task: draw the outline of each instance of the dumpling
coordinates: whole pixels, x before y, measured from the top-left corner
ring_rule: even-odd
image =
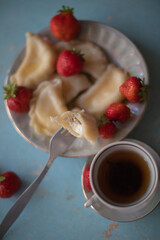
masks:
[[[61,75],[56,74],[53,79],[58,78],[62,80],[62,90],[64,99],[66,103],[68,103],[74,98],[81,92],[87,89],[91,86],[91,84],[87,77],[83,74],[78,74],[73,76],[67,77],[59,76]]]
[[[22,85],[32,89],[36,88],[42,81],[47,80],[50,76],[50,75],[54,73],[56,66],[57,54],[54,47],[52,43],[50,43],[39,36],[35,34],[31,33],[27,32],[29,33],[26,33],[26,51],[25,56],[20,66],[16,72],[16,73],[11,76],[11,82],[15,82],[18,85]]]
[[[59,125],[55,122],[53,124],[50,120],[50,116],[57,116],[62,114],[62,113],[67,111],[67,108],[63,99],[62,92],[62,82],[60,79],[56,79],[53,81],[46,81],[42,82],[34,92],[33,95],[31,102],[29,114],[30,120],[30,125],[34,130],[36,133],[42,135],[47,136],[51,136],[59,129]]]
[[[122,83],[124,83],[127,78],[127,73],[118,67],[114,66],[115,65],[110,64],[107,69],[100,78],[96,81],[94,85],[93,85],[84,93],[77,99],[76,104],[79,107],[84,109],[89,113],[98,118],[104,113],[106,109],[111,103],[118,102],[122,101],[124,99],[123,95],[119,92],[119,88]]]
[[[96,119],[92,116],[87,113],[83,110],[82,110],[74,109],[76,110],[68,111],[59,116],[55,117],[56,118],[51,117],[51,121],[54,123],[55,122],[69,131],[70,133],[79,138],[84,138],[92,144],[95,144],[98,137],[98,129]]]
[[[69,42],[57,42],[59,43],[55,44],[55,47],[58,53],[60,53],[65,50],[70,50],[73,48],[74,48],[79,51],[81,51],[84,55],[85,60],[83,69],[82,71],[87,73],[89,74],[96,79],[99,78],[106,69],[108,62],[106,55],[102,49],[97,45],[94,43],[89,41],[77,40],[73,40]]]

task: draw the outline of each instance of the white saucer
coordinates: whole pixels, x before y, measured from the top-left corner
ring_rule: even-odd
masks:
[[[93,202],[92,206],[92,209],[102,216],[111,220],[121,222],[128,222],[137,220],[142,218],[149,214],[158,204],[160,200],[160,178],[158,181],[157,191],[153,199],[142,208],[138,211],[133,211],[133,209],[131,207],[127,212],[126,214],[122,214],[120,209],[113,213],[112,210],[113,209],[108,208],[101,203],[100,202],[100,205],[98,201]],[[125,141],[129,141],[131,142],[139,145],[148,151],[154,159],[159,169],[158,173],[160,177],[160,158],[158,154],[152,148],[146,144],[137,140],[131,139],[125,139]],[[87,201],[93,194],[93,192],[87,190],[84,184],[83,176],[83,172],[86,168],[86,167],[90,166],[93,159],[93,157],[89,157],[91,158],[88,158],[83,168],[81,177],[81,181],[83,193]]]

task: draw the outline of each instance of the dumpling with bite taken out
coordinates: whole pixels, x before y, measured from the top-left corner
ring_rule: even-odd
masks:
[[[96,119],[92,116],[84,111],[84,110],[75,109],[71,111],[67,111],[60,115],[56,117],[51,117],[51,121],[52,121],[54,125],[55,122],[69,131],[70,133],[79,138],[84,138],[89,142],[94,145],[96,143],[98,136],[98,129]]]

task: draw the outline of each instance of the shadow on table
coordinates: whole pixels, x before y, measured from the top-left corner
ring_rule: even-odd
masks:
[[[160,81],[159,77],[160,59],[160,53],[155,51],[154,52],[149,49],[143,45],[142,45],[137,42],[135,42],[136,46],[137,46],[144,57],[146,61],[148,67],[150,79],[150,90],[149,101],[147,109],[140,123],[135,129],[128,137],[134,138],[145,142],[155,149],[159,154],[160,152],[160,126],[159,128],[160,122],[160,113],[159,107],[160,99]]]

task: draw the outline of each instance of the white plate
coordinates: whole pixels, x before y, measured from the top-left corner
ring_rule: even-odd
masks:
[[[94,42],[98,44],[107,54],[110,60],[114,63],[119,66],[138,77],[145,79],[145,84],[149,85],[149,79],[147,67],[145,62],[141,54],[134,44],[124,35],[115,29],[101,23],[89,21],[81,21],[81,31],[77,39],[89,40]],[[76,139],[72,146],[70,148],[63,156],[68,157],[87,157],[95,154],[103,147],[108,144],[112,142],[121,140],[127,136],[134,128],[140,121],[145,110],[147,105],[147,102],[143,103],[133,104],[131,103],[127,103],[133,113],[133,117],[125,123],[120,125],[118,130],[114,137],[104,140],[99,138],[96,146],[90,145],[86,140],[82,139]],[[11,121],[16,129],[20,134],[25,139],[36,147],[43,151],[48,152],[49,138],[40,136],[35,134],[29,125],[29,119],[28,114],[18,114],[10,111],[6,105],[7,112]],[[24,57],[25,51],[25,45],[18,54],[14,60],[9,70],[6,78],[5,83],[6,84],[10,81],[10,77],[18,68]],[[53,43],[57,42],[58,40],[54,38],[48,27],[38,34],[42,36],[47,36]]]

